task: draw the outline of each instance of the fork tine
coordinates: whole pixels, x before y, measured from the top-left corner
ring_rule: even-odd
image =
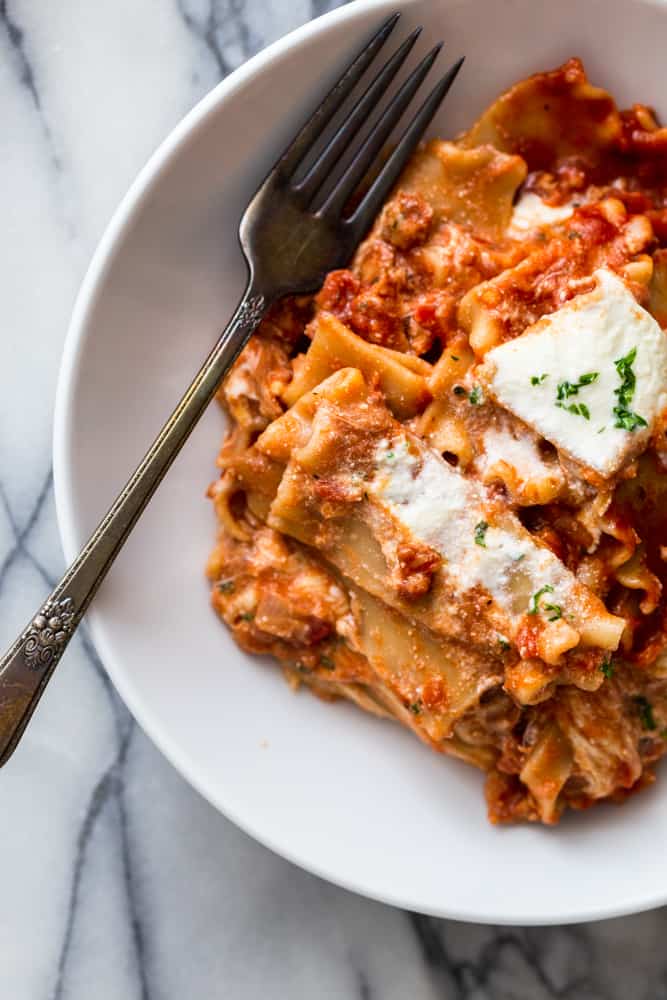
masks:
[[[308,201],[314,196],[354,137],[366,121],[393,80],[414,45],[422,30],[421,26],[413,31],[386,63],[357,102],[345,121],[333,136],[301,182],[294,189]]]
[[[408,77],[376,123],[356,154],[341,176],[317,213],[323,217],[338,218],[351,194],[365,175],[378,154],[382,149],[393,130],[431,68],[443,44],[439,43],[428,54]]]
[[[276,165],[276,169],[285,177],[289,177],[320,135],[333,116],[357,84],[393,30],[401,15],[397,12],[387,19],[373,37],[364,46],[312,115],[301,128]]]
[[[450,89],[464,61],[464,56],[451,67],[430,93],[403,134],[399,142],[357,207],[347,221],[353,229],[355,236],[358,241],[366,233],[390,192],[435,114],[438,108]]]

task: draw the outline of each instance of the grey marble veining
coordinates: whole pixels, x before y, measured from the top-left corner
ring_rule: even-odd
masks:
[[[582,1000],[659,1000],[667,997],[666,916],[664,910],[594,925],[541,929],[479,927],[425,918],[369,902],[305,874],[248,839],[193,792],[144,737],[119,701],[85,632],[74,642],[17,754],[0,774],[0,1000],[166,1000],[264,997],[414,1000],[541,1000],[555,997]],[[50,472],[50,436],[57,367],[73,299],[96,241],[133,176],[166,133],[211,86],[266,43],[337,4],[336,0],[127,0],[94,3],[0,0],[0,291],[0,372],[0,643],[10,640],[62,569]]]

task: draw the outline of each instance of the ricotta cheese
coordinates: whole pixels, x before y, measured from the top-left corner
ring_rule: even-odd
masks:
[[[486,524],[485,514],[488,498],[482,485],[466,478],[434,452],[425,450],[419,454],[411,454],[406,440],[398,439],[392,442],[380,442],[375,456],[376,473],[368,485],[368,492],[390,512],[414,537],[430,546],[443,557],[449,579],[461,593],[478,586],[483,588],[503,611],[515,629],[525,613],[539,613],[551,618],[543,604],[558,606],[557,618],[565,614],[567,606],[576,604],[576,579],[550,550],[538,545],[514,517],[508,514],[499,526]],[[541,590],[544,594],[543,602],[531,611],[535,595]]]
[[[521,478],[527,481],[539,481],[553,475],[553,469],[543,459],[534,440],[527,436],[520,438],[515,437],[509,430],[491,428],[485,432],[483,437],[484,449],[484,457],[482,463],[485,472],[490,472],[505,463],[513,467]]]
[[[667,337],[653,317],[638,304],[622,279],[604,268],[595,272],[596,286],[592,292],[579,295],[552,314],[541,319],[520,336],[489,351],[479,373],[494,399],[571,457],[608,478],[645,446],[656,418],[667,404]]]
[[[527,192],[522,194],[514,207],[510,225],[507,232],[510,237],[516,239],[521,239],[533,231],[552,226],[569,218],[574,212],[573,204],[565,204],[557,206],[551,206],[547,204],[536,194],[532,192]]]

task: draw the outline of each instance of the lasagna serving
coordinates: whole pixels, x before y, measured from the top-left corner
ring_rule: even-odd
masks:
[[[579,810],[605,799],[620,801],[653,781],[655,764],[667,748],[667,132],[643,104],[620,112],[609,94],[589,83],[579,60],[520,82],[498,98],[470,129],[453,141],[431,140],[418,149],[348,269],[331,272],[316,296],[283,300],[270,311],[232,369],[219,394],[230,423],[218,460],[222,475],[210,488],[221,531],[208,565],[214,607],[243,649],[275,656],[291,686],[306,685],[322,699],[347,698],[369,713],[399,721],[433,749],[456,756],[485,771],[488,814],[493,823],[524,820],[554,824],[568,806]]]

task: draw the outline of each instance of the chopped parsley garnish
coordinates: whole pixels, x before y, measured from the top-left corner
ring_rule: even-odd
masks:
[[[454,385],[453,390],[454,394],[459,396],[464,395],[466,395],[466,391],[464,387],[460,385]]]
[[[459,357],[452,354],[451,356],[450,356],[453,361],[459,361]]]
[[[643,427],[647,426],[646,420],[638,414],[634,412],[626,410],[621,407],[614,407],[613,412],[617,419],[614,426],[618,428],[623,429],[629,432],[633,432],[638,427]]]
[[[636,378],[632,366],[636,358],[636,347],[629,351],[627,355],[619,359],[614,362],[618,375],[622,383],[620,387],[613,392],[619,397],[619,403],[623,406],[629,406],[632,400],[636,386]]]
[[[531,376],[530,383],[534,386],[542,384],[548,377],[548,373],[544,373],[539,376],[535,375]]]
[[[527,613],[533,615],[537,615],[540,610],[539,604],[541,597],[547,593],[554,593],[554,586],[547,584],[532,595]],[[549,621],[556,621],[562,617],[562,609],[559,605],[553,604],[544,604],[542,610],[553,613],[547,617]]]
[[[233,592],[235,588],[235,584],[234,580],[228,579],[229,580],[218,581],[217,587],[220,592],[225,594]]]
[[[603,426],[599,428],[597,432],[599,434],[603,433],[606,429],[606,426]]]
[[[614,664],[611,657],[606,657],[600,665],[600,669],[603,674],[605,678],[609,679],[613,677],[615,668]]]
[[[420,714],[421,710],[421,704],[419,701],[412,703],[408,706],[410,711],[415,715]]]
[[[326,669],[331,670],[335,670],[335,663],[331,658],[326,655],[320,655],[320,665]]]
[[[395,456],[394,452],[390,450],[391,451],[386,452],[385,458],[388,460],[392,460]]]
[[[539,607],[539,599],[546,593],[553,593],[554,589],[552,585],[547,584],[531,596],[528,612],[528,614],[535,615],[538,613]]]
[[[568,412],[578,415],[583,416],[585,419],[590,420],[590,412],[587,406],[583,402],[578,404],[570,404],[566,406],[560,404],[556,404]]]
[[[566,380],[560,383],[557,388],[557,400],[562,400],[578,394],[580,388],[584,387],[593,383],[599,378],[599,372],[589,372],[581,375],[577,382],[572,383]]]
[[[557,387],[557,392],[555,405],[575,415],[583,416],[586,420],[590,420],[590,412],[585,403],[575,403],[567,404],[566,401],[573,396],[578,395],[580,389],[593,383],[599,378],[599,372],[589,372],[581,375],[577,382],[571,382],[567,380],[560,382]]]
[[[498,642],[501,650],[505,651],[510,649],[510,642],[503,636],[498,636]]]
[[[486,547],[485,536],[489,526],[486,521],[483,520],[478,522],[474,530],[474,540],[476,544],[482,547]]]
[[[239,617],[243,621],[248,622],[253,621],[255,616],[254,612],[242,612]]]
[[[657,726],[653,713],[652,704],[643,696],[636,696],[634,699],[638,712],[641,725],[644,730],[655,730]]]
[[[647,421],[640,415],[630,409],[630,405],[633,399],[636,387],[636,377],[632,367],[636,357],[637,347],[629,351],[627,355],[614,362],[621,384],[614,392],[618,399],[617,405],[613,407],[612,411],[616,419],[615,427],[632,432],[638,427],[647,427]]]

